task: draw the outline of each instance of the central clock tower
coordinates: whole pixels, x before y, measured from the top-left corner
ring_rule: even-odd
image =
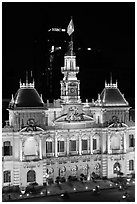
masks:
[[[69,49],[67,53],[65,54],[64,59],[64,67],[61,67],[61,71],[64,76],[63,80],[59,83],[61,83],[61,98],[63,103],[81,103],[80,96],[80,82],[77,78],[76,73],[77,75],[79,71],[79,67],[76,66],[76,57],[74,52],[73,51],[73,41],[70,41],[69,45]]]

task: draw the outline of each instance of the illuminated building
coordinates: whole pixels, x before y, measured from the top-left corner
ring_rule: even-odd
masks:
[[[134,150],[135,124],[131,119],[129,113],[130,107],[124,96],[120,91],[117,82],[113,84],[111,79],[109,83],[105,82],[105,87],[102,92],[95,101],[89,102],[82,102],[80,96],[80,81],[76,78],[80,68],[76,66],[76,57],[73,51],[73,43],[70,47],[64,58],[64,67],[61,67],[61,71],[64,76],[61,82],[61,98],[52,102],[54,103],[44,103],[42,98],[35,89],[34,81],[30,83],[26,79],[26,83],[20,83],[20,87],[16,94],[12,98],[8,108],[9,114],[9,121],[3,129],[2,138],[3,158],[2,156],[3,174],[3,186],[12,185],[26,186],[31,182],[36,182],[40,185],[51,181],[55,182],[57,177],[68,179],[69,176],[80,178],[80,174],[84,174],[90,180],[93,172],[101,177],[107,177],[109,178],[116,177],[119,171],[126,175],[134,172],[135,151]]]

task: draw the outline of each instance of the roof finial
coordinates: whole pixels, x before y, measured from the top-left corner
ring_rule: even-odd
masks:
[[[20,88],[22,84],[21,81],[21,77],[19,81],[20,86]]]
[[[116,89],[118,85],[117,79],[116,82]]]
[[[42,103],[45,103],[43,101],[42,94],[40,95]]]
[[[105,89],[107,87],[107,83],[105,79]]]
[[[110,85],[112,85],[112,71],[110,74]]]
[[[31,69],[31,71],[30,75],[32,80],[33,77],[33,73]]]
[[[12,96],[11,103],[14,103],[14,98],[12,93]]]
[[[26,71],[26,84],[28,84],[28,71]]]

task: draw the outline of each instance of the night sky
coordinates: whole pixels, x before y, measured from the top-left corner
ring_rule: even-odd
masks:
[[[11,98],[11,93],[15,94],[19,87],[19,79],[25,80],[25,74],[26,70],[32,70],[38,92],[43,94],[44,101],[48,96],[48,88],[46,80],[46,70],[48,66],[48,61],[49,57],[48,52],[50,42],[49,41],[49,36],[48,29],[54,27],[60,27],[66,29],[72,15],[75,29],[73,36],[74,40],[74,48],[77,58],[77,64],[80,68],[80,73],[77,75],[81,82],[81,97],[84,101],[86,98],[93,99],[91,98],[97,99],[97,95],[104,89],[105,80],[110,81],[110,75],[112,72],[113,81],[118,80],[118,87],[128,100],[134,99],[135,95],[135,41],[135,3],[111,3],[100,2],[95,3],[91,2],[85,3],[79,2],[73,3],[69,2],[61,3],[62,2],[50,3],[38,3],[34,2],[30,3],[11,3],[2,3],[2,90],[3,98]],[[56,99],[60,97],[60,80],[64,77],[61,73],[61,66],[63,66],[64,58],[64,52],[60,51],[55,54],[53,65],[53,74],[52,78],[53,82],[52,87],[53,90],[52,97]],[[56,33],[54,35],[62,35],[62,39],[70,40],[67,33]],[[93,49],[90,51],[86,50],[89,46]]]

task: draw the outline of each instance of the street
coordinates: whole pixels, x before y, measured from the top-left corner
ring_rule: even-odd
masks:
[[[118,202],[122,201],[122,195],[123,195],[125,191],[120,191],[117,189],[109,189],[107,190],[101,190],[99,195],[94,195],[92,191],[83,192],[69,193],[69,198],[65,199],[64,199],[59,195],[45,197],[33,198],[20,200],[12,201],[15,202]],[[135,186],[132,186],[128,187],[127,191],[129,195],[129,202],[134,202],[135,200]]]

